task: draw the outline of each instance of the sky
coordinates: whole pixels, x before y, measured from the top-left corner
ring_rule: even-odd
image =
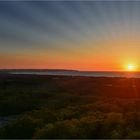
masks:
[[[101,71],[112,71],[125,70],[125,67],[130,64],[134,65],[138,67],[140,63],[140,1],[0,1],[0,69],[71,69],[78,70]]]

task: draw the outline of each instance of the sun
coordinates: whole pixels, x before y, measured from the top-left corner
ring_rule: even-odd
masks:
[[[132,64],[128,64],[127,66],[127,70],[130,71],[136,71],[136,66]]]

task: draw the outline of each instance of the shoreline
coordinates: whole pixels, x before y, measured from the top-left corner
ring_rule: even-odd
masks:
[[[3,77],[22,77],[20,78],[25,77],[30,77],[28,78],[33,77],[47,77],[45,78],[50,77],[72,77],[70,78],[74,77],[77,78],[75,77],[79,78],[77,77],[93,78],[115,78],[119,79],[117,78],[130,79],[140,79],[140,77],[126,76],[93,76],[89,75],[91,76],[83,75],[73,75],[59,74],[20,74],[10,73],[6,73],[4,74],[0,74],[0,78]]]

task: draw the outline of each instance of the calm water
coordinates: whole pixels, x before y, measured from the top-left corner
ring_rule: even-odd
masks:
[[[76,76],[86,76],[101,77],[129,77],[127,78],[131,77],[140,78],[140,72],[91,72],[75,71],[18,71],[14,72],[9,72],[12,74],[27,74],[42,75],[61,75]]]

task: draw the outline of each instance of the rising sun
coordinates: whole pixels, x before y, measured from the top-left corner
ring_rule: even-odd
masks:
[[[136,66],[132,64],[128,64],[127,66],[127,70],[130,71],[136,71]]]

